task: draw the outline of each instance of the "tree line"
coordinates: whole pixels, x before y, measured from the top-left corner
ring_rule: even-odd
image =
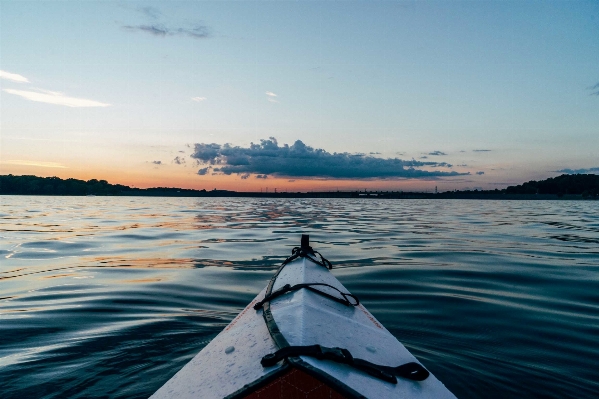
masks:
[[[8,175],[0,175],[0,194],[11,195],[58,195],[81,196],[89,195],[104,196],[135,195],[164,195],[199,196],[207,192],[204,190],[195,190],[175,188],[159,187],[146,189],[134,188],[125,185],[117,184],[111,184],[104,180],[91,179],[86,181],[72,178],[64,179],[57,177],[40,177],[32,175],[25,175],[17,176],[10,174]]]
[[[563,175],[539,181],[530,181],[517,186],[509,186],[504,191],[508,194],[552,194],[562,196],[567,194],[574,195],[581,195],[584,197],[597,197],[599,194],[599,175],[591,174],[575,174],[571,175],[563,174]]]
[[[246,196],[259,193],[245,193],[215,189],[211,191],[176,188],[158,187],[145,189],[135,188],[119,184],[111,184],[104,180],[91,179],[86,181],[72,178],[64,179],[57,177],[40,177],[32,175],[25,175],[17,176],[10,174],[0,176],[0,194],[9,195],[65,195],[82,196],[86,195],[109,196],[130,195],[163,196]],[[599,175],[589,174],[580,174],[564,175],[539,181],[531,181],[515,186],[510,186],[502,190],[492,190],[456,191],[444,193],[439,193],[439,197],[447,197],[450,193],[453,198],[456,194],[466,197],[474,195],[499,195],[503,194],[516,195],[520,194],[531,195],[537,194],[562,196],[567,195],[580,195],[584,197],[599,197]],[[302,195],[302,193],[287,193],[273,194],[269,193],[269,197]],[[331,196],[346,197],[348,193],[330,193]],[[438,196],[435,194],[426,194],[432,198]],[[321,197],[328,193],[318,193]],[[408,193],[403,193],[403,198]]]

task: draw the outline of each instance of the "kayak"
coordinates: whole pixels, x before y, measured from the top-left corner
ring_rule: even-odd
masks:
[[[175,398],[233,399],[314,398],[456,398],[453,394],[420,363],[330,272],[331,262],[310,247],[308,235],[302,235],[301,246],[293,249],[292,254],[277,271],[266,287],[229,325],[178,372],[151,396],[152,399]]]

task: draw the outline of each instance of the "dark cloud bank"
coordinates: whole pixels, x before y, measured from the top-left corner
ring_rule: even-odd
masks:
[[[364,154],[332,153],[305,145],[302,141],[298,140],[291,146],[286,144],[279,146],[276,139],[271,138],[267,140],[261,140],[260,144],[252,144],[246,148],[238,146],[200,143],[195,144],[192,157],[207,166],[199,170],[197,174],[206,175],[211,168],[213,173],[238,174],[247,179],[251,173],[265,179],[269,175],[289,177],[347,179],[431,178],[464,175],[470,174],[451,171],[429,171],[417,169],[423,167],[453,167],[449,164],[444,162],[425,162],[414,160],[403,160],[396,158],[383,159]]]

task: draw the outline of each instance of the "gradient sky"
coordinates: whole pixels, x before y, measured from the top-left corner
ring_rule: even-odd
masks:
[[[160,186],[213,189],[294,191],[350,189],[419,190],[478,188],[489,189],[560,175],[562,170],[599,172],[599,1],[518,1],[199,1],[189,2],[101,1],[0,1],[0,173],[103,179],[139,187]],[[285,152],[283,144],[293,145],[298,139],[311,149],[307,152]],[[204,150],[217,143],[215,156],[206,156]]]

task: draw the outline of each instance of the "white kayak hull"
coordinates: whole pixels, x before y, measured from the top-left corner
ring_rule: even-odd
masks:
[[[155,399],[170,398],[262,398],[287,397],[281,385],[290,379],[289,389],[303,389],[295,385],[307,384],[311,386],[304,391],[306,398],[330,397],[367,398],[456,398],[443,384],[431,374],[423,382],[397,377],[397,383],[384,381],[350,365],[308,356],[291,357],[269,367],[262,367],[261,360],[264,356],[276,352],[283,341],[292,346],[319,345],[323,347],[347,349],[353,357],[379,365],[392,367],[418,361],[363,305],[347,306],[306,289],[292,291],[271,300],[263,309],[255,310],[253,305],[264,299],[266,288],[209,344],[151,397]],[[345,288],[325,267],[301,256],[282,267],[270,283],[273,292],[288,284],[325,283],[347,293]],[[325,286],[318,286],[318,290],[339,297],[339,292]],[[272,319],[269,326],[265,320]]]

